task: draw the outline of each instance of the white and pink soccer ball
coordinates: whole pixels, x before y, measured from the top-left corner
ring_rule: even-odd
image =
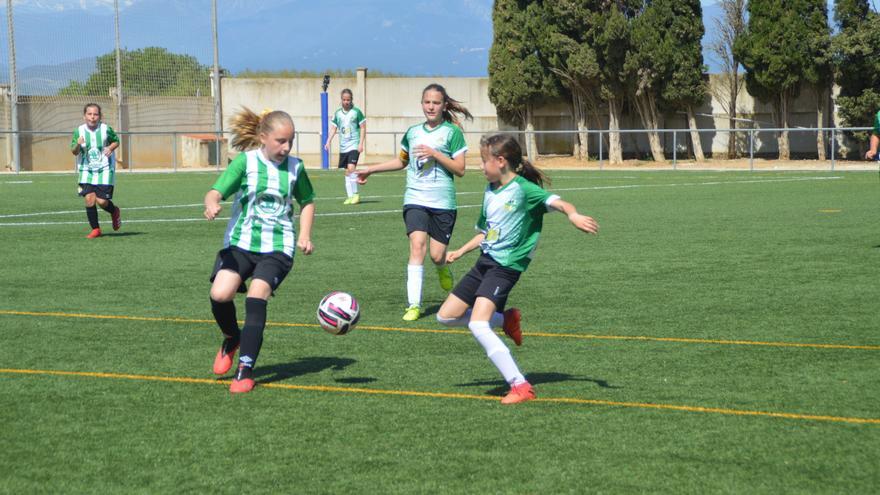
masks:
[[[360,308],[356,299],[351,295],[345,292],[335,291],[326,295],[320,302],[317,309],[317,319],[321,327],[329,333],[336,335],[344,335],[354,328],[359,319],[360,313]]]

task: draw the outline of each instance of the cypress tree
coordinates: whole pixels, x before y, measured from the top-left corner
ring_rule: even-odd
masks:
[[[869,127],[880,106],[880,40],[880,14],[871,10],[867,0],[835,0],[835,20],[840,30],[833,40],[833,63],[835,78],[841,90],[837,99],[838,112],[844,126]],[[867,140],[867,133],[861,132],[854,135],[859,141]]]
[[[517,0],[496,0],[493,9],[493,42],[489,55],[489,99],[496,107],[501,117],[525,127],[526,132],[526,152],[533,161],[537,158],[537,148],[534,138],[534,110],[536,106],[558,94],[558,87],[555,79],[547,68],[542,64],[533,30],[536,25],[530,19],[541,18],[540,5],[536,2]]]

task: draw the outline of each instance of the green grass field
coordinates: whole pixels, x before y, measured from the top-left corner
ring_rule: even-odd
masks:
[[[524,345],[512,352],[538,393],[539,400],[511,407],[497,403],[507,387],[468,331],[443,328],[433,317],[444,297],[431,269],[427,270],[424,295],[429,315],[414,323],[403,322],[407,246],[400,212],[403,175],[372,176],[357,207],[343,206],[341,174],[310,171],[318,198],[314,256],[297,255],[293,270],[269,305],[269,320],[253,393],[231,397],[227,377],[215,380],[210,369],[220,338],[208,304],[209,275],[226,223],[201,219],[201,201],[216,173],[120,174],[115,202],[123,209],[123,229],[113,234],[107,213],[99,212],[107,236],[86,241],[88,227],[73,175],[0,176],[0,321],[3,349],[0,365],[0,493],[235,493],[406,493],[421,492],[574,493],[597,492],[871,493],[880,488],[880,363],[878,179],[875,173],[578,172],[550,171],[554,190],[601,223],[600,236],[587,236],[573,229],[561,214],[548,215],[537,257],[510,297],[523,312]],[[332,337],[316,326],[315,304],[330,290],[351,291],[362,303],[361,325],[348,336]],[[485,180],[473,169],[459,184],[459,218],[452,244],[456,248],[471,237]],[[460,275],[477,259],[474,252],[452,267]]]

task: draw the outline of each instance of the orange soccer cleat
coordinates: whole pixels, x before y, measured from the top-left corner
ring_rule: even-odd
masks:
[[[516,385],[511,386],[510,392],[501,400],[501,404],[514,404],[534,400],[536,396],[531,385],[527,381]]]
[[[253,368],[243,365],[239,365],[237,372],[230,386],[230,393],[246,393],[251,391],[254,387],[255,383],[252,377],[253,373]]]

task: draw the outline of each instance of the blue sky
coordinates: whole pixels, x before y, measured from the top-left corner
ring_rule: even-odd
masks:
[[[493,0],[454,0],[432,1],[410,0],[218,0],[220,64],[234,73],[247,69],[263,70],[306,69],[310,70],[367,68],[409,75],[444,76],[485,76],[492,36],[491,11]],[[113,49],[113,0],[15,0],[14,7],[17,64],[20,71],[32,74],[32,80],[46,79],[46,72],[78,74],[91,71],[86,61]],[[121,15],[122,47],[130,49],[159,45],[177,53],[188,53],[207,65],[212,62],[210,0],[119,0]],[[708,42],[713,26],[711,20],[719,11],[714,0],[702,1]],[[4,35],[0,44],[0,70],[4,71],[8,50]],[[704,53],[710,71],[717,70],[717,64]]]

